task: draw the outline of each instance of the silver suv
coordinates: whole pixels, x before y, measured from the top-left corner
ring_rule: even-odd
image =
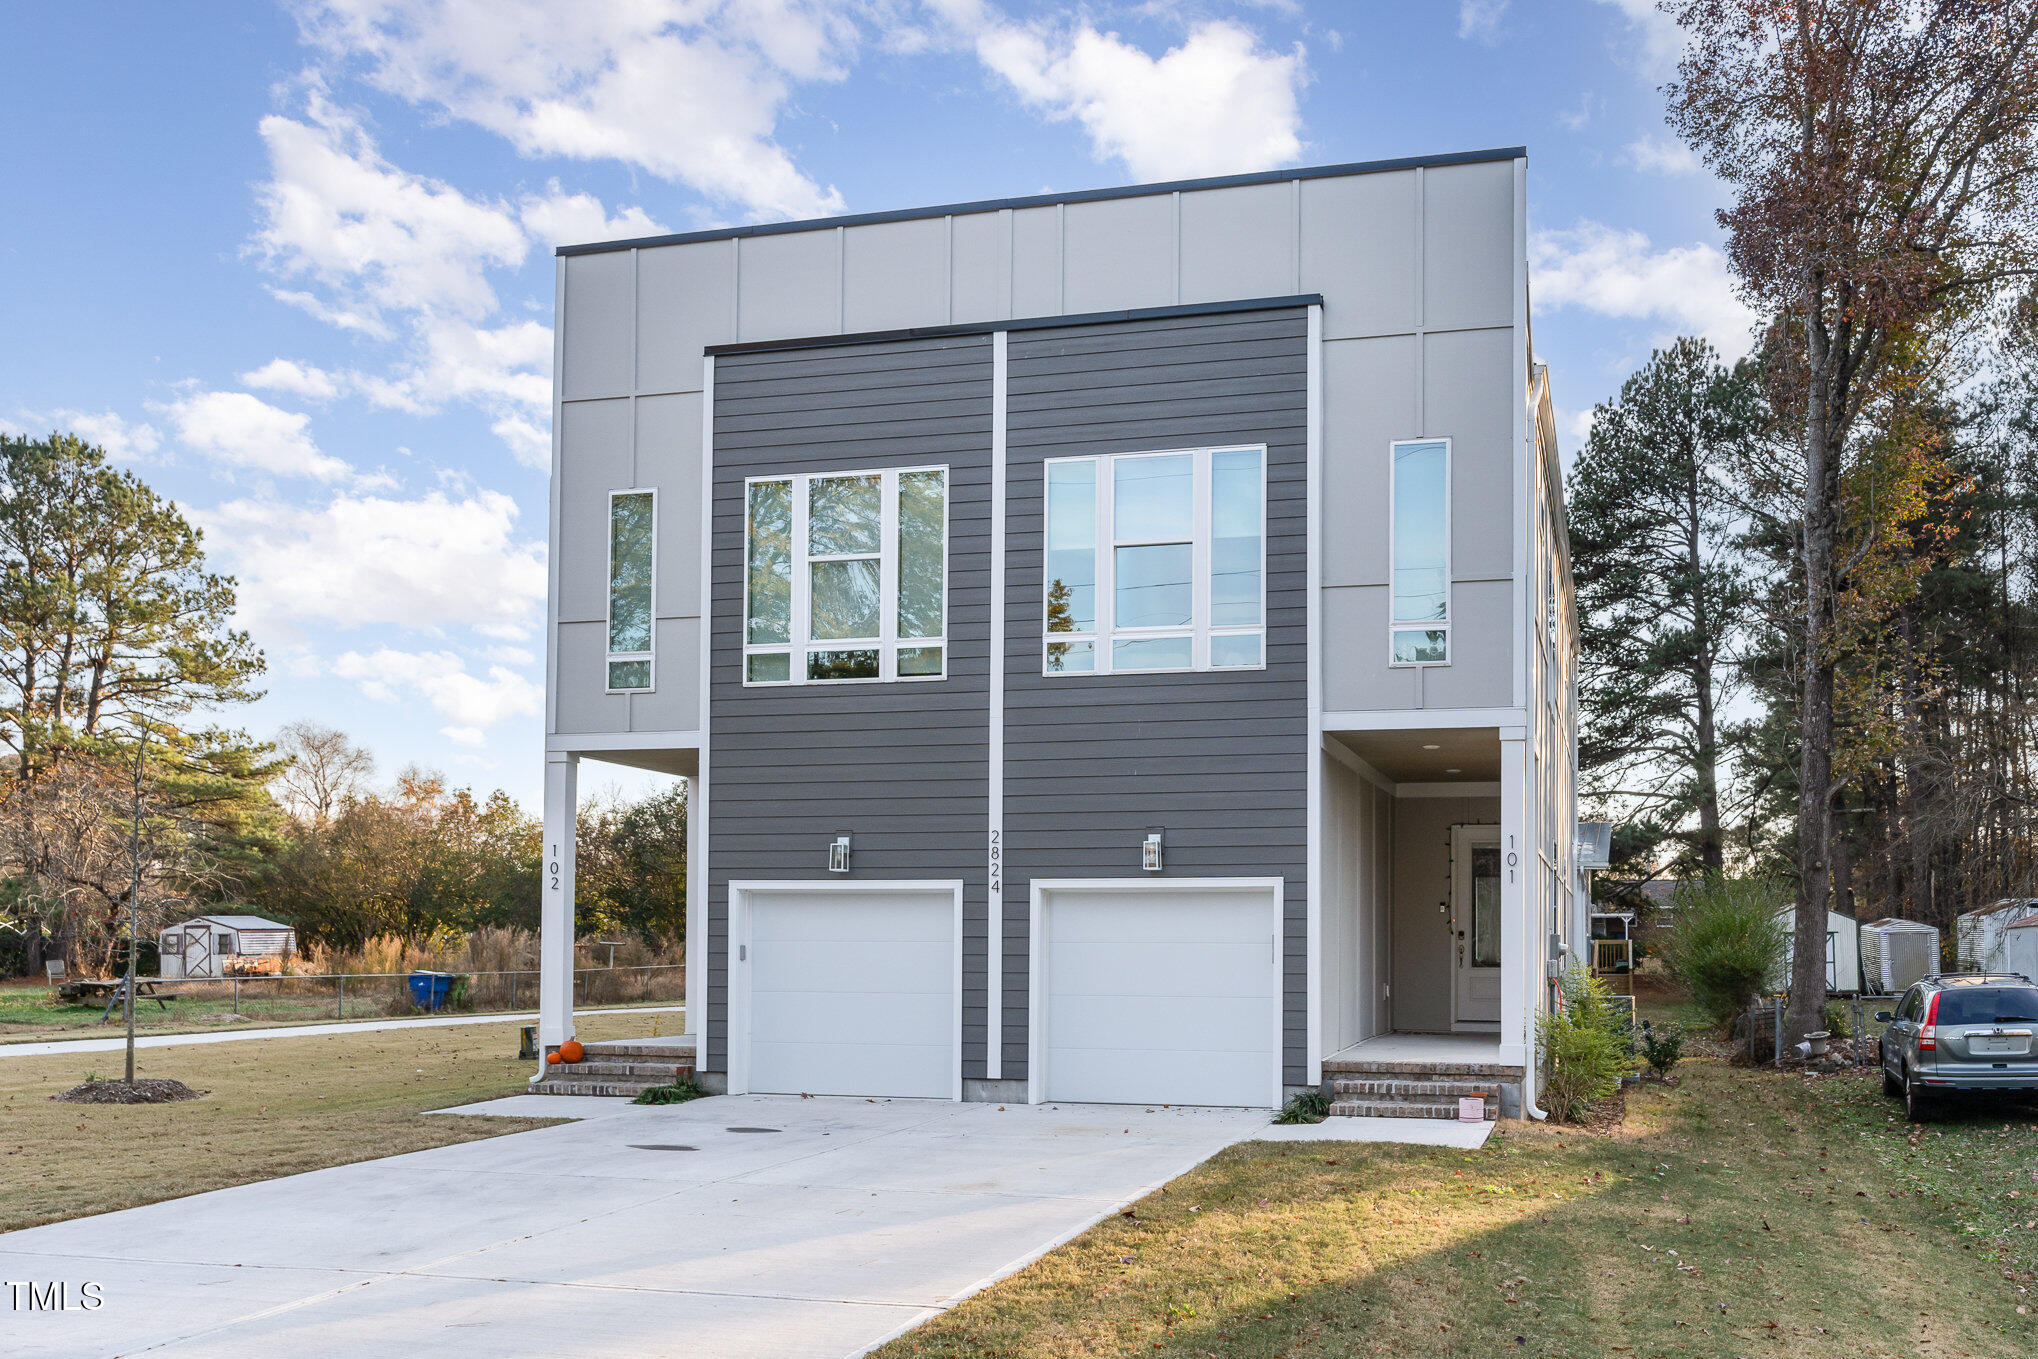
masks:
[[[1907,1118],[1922,1122],[1945,1096],[1970,1092],[2038,1092],[2038,985],[2020,974],[1981,973],[1926,976],[1904,994],[1895,1011],[1876,1015],[1888,1025],[1879,1042],[1884,1093],[1905,1099]]]

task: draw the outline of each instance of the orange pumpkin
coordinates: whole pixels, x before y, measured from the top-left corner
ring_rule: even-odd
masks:
[[[568,1039],[557,1051],[565,1063],[577,1063],[581,1061],[585,1054],[584,1046],[576,1039]]]
[[[557,1050],[547,1054],[546,1058],[547,1064],[558,1064],[563,1059]]]

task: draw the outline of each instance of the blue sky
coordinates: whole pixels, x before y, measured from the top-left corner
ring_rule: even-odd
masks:
[[[300,716],[337,725],[374,751],[386,776],[408,762],[538,800],[553,244],[570,241],[1200,175],[1523,144],[1530,148],[1532,288],[1537,356],[1550,365],[1570,454],[1596,404],[1670,335],[1696,330],[1738,354],[1747,330],[1718,249],[1718,186],[1664,128],[1659,85],[1673,73],[1677,34],[1646,0],[1241,0],[1053,5],[1006,0],[640,0],[630,5],[537,0],[336,0],[172,6],[74,2],[9,7],[10,73],[0,95],[0,428],[71,429],[97,441],[204,524],[215,565],[239,576],[242,619],[271,659],[267,698],[229,718],[261,736]]]

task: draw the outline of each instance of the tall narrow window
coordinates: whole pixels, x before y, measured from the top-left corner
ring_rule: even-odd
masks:
[[[612,492],[610,500],[607,688],[612,691],[647,691],[653,689],[654,576],[655,570],[655,492],[645,490]]]
[[[941,678],[945,675],[946,531],[946,468],[848,472],[753,479],[747,484],[744,617],[745,683],[759,684]]]
[[[1390,663],[1399,667],[1449,664],[1449,441],[1425,440],[1392,444]]]
[[[1265,451],[1261,446],[1126,454],[1049,460],[1045,470],[1044,670],[1047,674],[1258,668],[1264,664]]]

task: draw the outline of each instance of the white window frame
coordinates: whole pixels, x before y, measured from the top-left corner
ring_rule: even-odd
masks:
[[[861,468],[761,475],[745,478],[743,500],[742,609],[738,624],[742,644],[742,683],[747,687],[933,682],[948,679],[951,642],[946,633],[952,570],[950,555],[953,476],[948,464],[929,464],[888,468]],[[940,472],[943,485],[941,555],[943,563],[939,637],[902,639],[897,633],[898,567],[898,489],[901,475]],[[789,640],[784,643],[752,643],[747,639],[750,614],[749,505],[752,485],[790,482],[792,515],[789,548],[791,575]],[[808,555],[808,491],[810,481],[871,476],[880,478],[881,537],[878,553]],[[815,639],[811,636],[810,589],[811,567],[815,562],[865,560],[875,555],[879,565],[879,636],[865,639]],[[874,677],[807,678],[807,661],[810,652],[877,649],[880,673]],[[922,675],[897,674],[897,651],[923,646],[940,648],[942,663],[939,672]],[[787,655],[789,678],[782,680],[751,680],[748,662],[753,655]]]
[[[1202,447],[1154,449],[1107,454],[1092,454],[1044,459],[1042,477],[1042,674],[1048,678],[1066,679],[1113,674],[1227,673],[1266,670],[1268,653],[1267,564],[1269,455],[1265,443],[1229,443]],[[1179,538],[1119,539],[1115,538],[1114,473],[1118,461],[1187,455],[1192,459],[1191,585],[1192,607],[1189,626],[1118,627],[1115,618],[1115,549],[1178,543]],[[1249,625],[1215,625],[1211,624],[1212,456],[1219,452],[1257,451],[1260,466],[1259,623]],[[1046,631],[1046,601],[1049,584],[1045,564],[1049,476],[1054,465],[1093,463],[1095,477],[1094,512],[1095,596],[1093,627],[1088,631],[1052,632]],[[1142,667],[1114,670],[1113,642],[1186,636],[1191,639],[1190,665],[1178,667]],[[1211,640],[1227,636],[1259,636],[1260,661],[1249,666],[1216,666],[1211,663]],[[1049,646],[1086,642],[1092,646],[1093,666],[1089,669],[1054,669],[1048,664]]]
[[[656,488],[647,487],[614,488],[608,493],[606,519],[604,525],[606,557],[604,639],[606,649],[612,636],[613,624],[612,612],[615,576],[614,547],[614,502],[619,496],[651,496],[651,597],[648,614],[652,648],[639,652],[620,652],[606,650],[603,677],[606,693],[623,695],[655,692],[657,679],[655,653],[657,623],[658,539],[659,512]],[[644,660],[648,670],[647,683],[642,687],[617,688],[610,681],[611,663]]]
[[[1388,500],[1388,581],[1387,598],[1389,617],[1386,638],[1388,668],[1410,669],[1443,667],[1452,664],[1453,531],[1452,512],[1454,450],[1450,436],[1431,436],[1392,441],[1390,445]],[[1444,461],[1443,507],[1443,577],[1445,612],[1442,620],[1416,621],[1395,619],[1394,556],[1398,449],[1404,446],[1442,444]],[[1397,633],[1405,631],[1441,631],[1444,635],[1444,659],[1437,661],[1396,661],[1394,643]]]

